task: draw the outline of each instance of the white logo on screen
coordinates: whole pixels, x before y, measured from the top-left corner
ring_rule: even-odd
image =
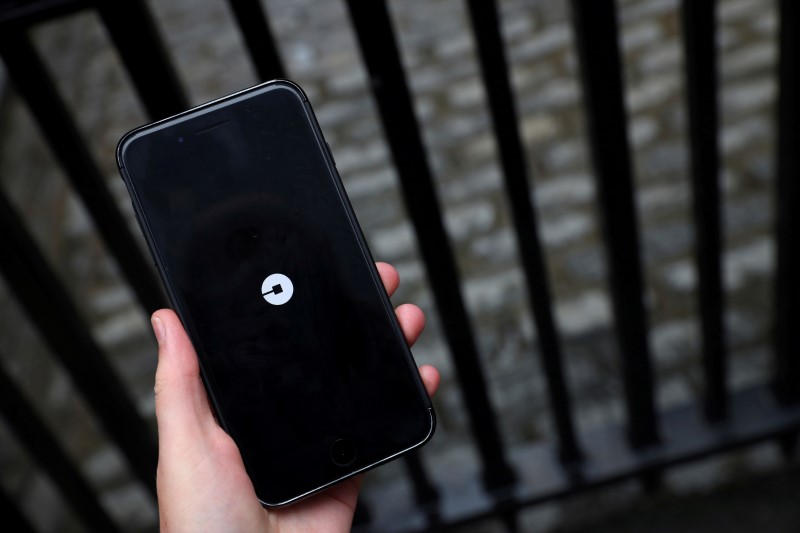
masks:
[[[280,273],[270,274],[263,282],[261,289],[261,293],[264,299],[272,305],[282,305],[288,302],[291,298],[293,294],[293,285],[290,279],[286,276]]]

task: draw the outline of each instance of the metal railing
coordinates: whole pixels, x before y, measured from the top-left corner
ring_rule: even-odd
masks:
[[[360,525],[386,531],[409,524],[435,529],[489,516],[502,516],[512,528],[517,509],[633,477],[656,481],[660,472],[673,465],[768,439],[791,442],[800,426],[800,338],[792,332],[800,317],[800,248],[793,237],[800,197],[800,175],[795,149],[800,138],[798,75],[800,7],[790,0],[780,0],[777,245],[774,382],[734,393],[728,392],[721,259],[717,54],[715,47],[714,0],[683,0],[682,11],[690,147],[705,393],[703,403],[659,413],[654,401],[654,381],[643,292],[643,280],[615,3],[611,0],[571,0],[571,5],[592,160],[598,193],[626,405],[626,427],[582,432],[574,420],[535,210],[501,32],[496,1],[466,0],[527,288],[538,333],[538,340],[557,442],[509,450],[498,428],[461,288],[392,24],[385,0],[347,0],[347,6],[428,275],[482,464],[481,477],[450,486],[434,485],[417,455],[405,459],[418,506],[401,517],[359,510]],[[97,10],[147,112],[153,120],[185,109],[188,102],[144,1],[33,0],[0,2],[0,55],[14,86],[32,112],[44,136],[99,229],[100,234],[142,307],[149,312],[166,304],[159,283],[112,198],[104,179],[28,36],[29,26],[84,9]],[[0,190],[0,272],[47,344],[59,359],[144,487],[155,497],[156,439],[134,406],[76,308],[5,196]],[[87,527],[100,531],[119,530],[87,482],[7,374],[0,367],[0,409],[6,421],[50,477]],[[263,6],[258,0],[228,0],[260,79],[286,76]],[[32,530],[12,499],[0,490],[0,517],[16,531]],[[530,471],[551,447],[558,451],[552,470]]]

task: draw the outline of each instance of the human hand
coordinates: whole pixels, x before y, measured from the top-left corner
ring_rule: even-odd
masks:
[[[160,348],[155,383],[156,410],[159,444],[157,483],[161,533],[209,531],[262,532],[273,531],[289,532],[294,531],[350,531],[362,476],[353,477],[297,504],[276,510],[265,510],[258,500],[235,443],[215,420],[201,379],[197,356],[176,314],[167,308],[154,313],[151,321]],[[409,345],[413,345],[424,327],[425,319],[421,309],[406,303],[396,308],[396,315]],[[400,283],[396,269],[387,264],[377,263],[378,269],[387,292],[391,295]],[[429,395],[433,395],[439,384],[439,372],[431,366],[421,366],[419,371]]]

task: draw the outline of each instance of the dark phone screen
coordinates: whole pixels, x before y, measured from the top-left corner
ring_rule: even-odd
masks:
[[[261,87],[133,135],[122,147],[121,158],[178,308],[200,356],[205,376],[223,421],[239,447],[260,499],[268,503],[282,503],[422,442],[432,428],[426,401],[416,382],[404,342],[391,317],[350,218],[311,115],[299,91],[284,83]],[[262,282],[276,272],[289,278],[294,292],[283,305],[273,305],[262,293]],[[281,282],[264,288],[274,303],[286,298],[291,289]],[[331,447],[342,453],[341,467],[331,459]],[[345,443],[344,453],[335,449]]]

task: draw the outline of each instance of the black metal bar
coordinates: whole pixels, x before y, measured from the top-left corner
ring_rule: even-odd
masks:
[[[0,367],[0,411],[25,447],[27,452],[31,454],[44,469],[91,531],[119,531],[118,527],[100,504],[97,495],[57,441],[36,412],[2,367]]]
[[[99,348],[66,291],[50,268],[4,194],[0,192],[0,262],[0,269],[9,287],[39,330],[53,354],[60,360],[76,385],[97,415],[107,433],[120,449],[136,475],[155,496],[156,442],[153,432],[136,409],[125,388]]]
[[[0,34],[0,53],[15,86],[30,108],[51,148],[63,166],[73,186],[84,202],[107,246],[116,258],[118,266],[146,310],[151,312],[167,304],[151,263],[145,257],[116,205],[100,171],[91,156],[43,64],[24,31],[7,30]]]
[[[500,516],[508,533],[517,533],[520,529],[519,518],[518,514],[516,510],[505,512]]]
[[[386,4],[383,0],[364,2],[348,0],[347,4],[365,63],[371,79],[371,83],[393,159],[401,180],[407,210],[414,225],[445,335],[448,341],[469,414],[473,433],[483,461],[483,476],[485,488],[492,490],[511,485],[515,479],[515,474],[507,462],[504,448],[490,401],[470,322],[464,306],[458,280],[459,276],[444,226],[430,171]]]
[[[35,533],[35,531],[26,517],[20,511],[16,503],[7,493],[4,488],[0,487],[0,520],[6,530],[17,533]]]
[[[177,75],[171,64],[152,17],[143,0],[118,0],[110,2],[105,0],[95,0],[95,5],[131,77],[133,83],[151,119],[160,119],[181,112],[189,107],[188,101],[182,88]]]
[[[562,364],[562,353],[552,314],[552,300],[541,246],[538,236],[537,221],[532,205],[528,173],[503,46],[495,0],[468,0],[470,19],[476,40],[483,81],[486,88],[509,201],[523,268],[526,276],[528,295],[537,327],[551,410],[557,430],[560,460],[565,463],[573,463],[580,460],[582,455],[576,438],[571,409],[571,400],[567,390]]]
[[[797,445],[799,436],[798,431],[793,431],[782,436],[777,439],[778,446],[781,451],[783,457],[786,462],[789,462],[794,460],[797,454]]]
[[[243,35],[251,57],[259,77],[263,81],[286,77],[284,66],[279,55],[276,43],[269,25],[266,14],[259,0],[228,0]]]
[[[800,245],[797,238],[797,229],[800,222],[797,211],[800,206],[800,162],[798,158],[800,143],[800,64],[800,37],[797,30],[800,26],[800,4],[791,0],[780,0],[780,11],[778,84],[779,90],[777,110],[778,135],[777,148],[777,241],[775,333],[776,362],[774,379],[778,396],[783,402],[792,403],[800,401],[800,336],[798,332],[800,317]]]
[[[699,278],[699,298],[702,335],[702,353],[705,375],[705,409],[707,418],[712,421],[725,420],[727,412],[726,383],[727,372],[723,317],[723,288],[721,263],[722,251],[720,220],[719,152],[717,138],[719,122],[717,97],[718,85],[716,50],[715,0],[683,0],[682,7],[683,32],[686,72],[688,115],[688,133],[690,150],[696,242],[695,253]]]
[[[371,522],[371,515],[368,507],[360,498],[357,502],[354,512],[353,522],[353,526],[357,526],[366,525]]]
[[[16,2],[0,2],[0,31],[4,31],[11,27],[18,28],[27,26],[70,14],[88,7],[88,0],[37,0],[39,1]]]
[[[414,487],[415,499],[420,506],[430,510],[435,509],[435,506],[438,501],[438,492],[431,482],[421,461],[418,453],[415,451],[408,454],[404,457],[407,468]]]
[[[627,121],[623,97],[622,68],[618,45],[618,32],[614,0],[572,0],[572,12],[577,44],[592,159],[599,193],[603,227],[609,265],[610,283],[617,334],[621,354],[630,443],[636,449],[659,441],[653,394],[653,377],[647,335],[647,320],[643,300],[643,283],[640,260],[640,252],[627,133]]]

